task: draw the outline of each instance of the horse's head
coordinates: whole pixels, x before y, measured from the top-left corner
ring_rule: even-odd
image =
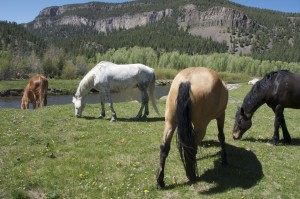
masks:
[[[22,109],[24,109],[22,110],[27,109],[28,105],[28,103],[25,103],[22,99],[21,108]]]
[[[21,105],[21,109],[24,109],[22,110],[27,109],[29,108],[29,103],[27,98],[23,96],[22,98]]]
[[[236,139],[240,139],[243,135],[252,125],[251,116],[245,113],[243,108],[238,107],[238,109],[235,116],[235,121],[233,131],[233,138]]]
[[[75,95],[73,95],[73,99],[72,101],[74,105],[75,109],[75,116],[77,117],[81,117],[81,115],[85,105],[84,100],[82,99],[83,98]]]

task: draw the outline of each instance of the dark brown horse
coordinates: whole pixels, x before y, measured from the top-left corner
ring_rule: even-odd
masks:
[[[157,189],[165,188],[164,175],[165,162],[169,152],[171,140],[176,127],[177,129],[177,143],[181,158],[184,165],[187,177],[193,183],[196,179],[196,159],[197,147],[205,136],[207,127],[211,120],[216,119],[218,128],[218,138],[221,144],[222,151],[221,155],[223,164],[227,163],[225,147],[225,138],[223,130],[225,117],[225,111],[228,100],[228,91],[217,73],[209,68],[199,67],[193,67],[182,70],[174,79],[171,86],[166,103],[165,118],[165,128],[164,130],[163,141],[160,147],[160,159],[159,170],[157,174]]]
[[[286,125],[283,112],[284,112],[284,108],[289,108],[300,109],[300,75],[292,73],[286,70],[280,70],[271,72],[265,75],[263,79],[254,84],[252,88],[249,93],[245,97],[243,103],[236,113],[233,134],[233,139],[240,139],[245,132],[253,125],[251,120],[254,113],[260,106],[266,103],[273,111],[275,114],[274,131],[272,139],[269,142],[276,145],[279,140],[279,127],[282,126],[283,138],[285,143],[291,143],[291,138]]]
[[[44,76],[40,75],[36,75],[32,77],[27,85],[24,90],[21,105],[21,109],[28,109],[29,107],[29,103],[32,103],[34,109],[37,107],[47,106],[47,97],[48,85],[48,81]]]

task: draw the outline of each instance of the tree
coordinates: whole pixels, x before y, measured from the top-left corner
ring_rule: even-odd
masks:
[[[76,78],[76,70],[75,66],[72,61],[68,60],[70,61],[66,61],[65,65],[62,72],[62,78],[65,79],[72,79]]]
[[[88,70],[87,59],[85,56],[77,56],[76,59],[75,64],[76,72],[76,76],[82,76],[86,74]]]

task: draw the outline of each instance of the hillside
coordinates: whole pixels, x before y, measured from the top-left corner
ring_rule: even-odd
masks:
[[[41,52],[45,49],[46,45],[46,43],[40,38],[31,33],[25,28],[15,23],[10,23],[2,21],[0,21],[0,51],[12,51],[14,56],[22,56],[27,55],[33,51],[38,52],[36,53]]]
[[[228,51],[233,54],[249,54],[260,59],[270,59],[299,62],[300,56],[296,53],[300,47],[300,40],[299,36],[300,30],[300,15],[250,8],[223,0],[216,0],[212,1],[206,0],[166,0],[162,1],[154,0],[147,1],[143,0],[139,0],[131,2],[114,4],[115,3],[100,3],[94,2],[83,4],[75,4],[56,7],[51,7],[43,9],[34,21],[25,25],[32,33],[43,36],[48,41],[53,42],[69,51],[75,50],[74,54],[89,51],[90,54],[93,47],[98,52],[104,52],[110,48],[131,47],[135,45],[150,47],[160,50],[176,50],[191,54]],[[183,48],[173,43],[183,43],[181,38],[189,38],[183,41],[189,43]],[[286,52],[281,49],[288,49]],[[198,50],[203,48],[207,50]]]

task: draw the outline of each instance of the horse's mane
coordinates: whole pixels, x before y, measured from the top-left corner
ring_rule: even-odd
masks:
[[[249,92],[244,99],[242,107],[245,109],[249,110],[250,109],[255,111],[259,106],[263,104],[265,99],[265,95],[266,91],[270,89],[273,84],[274,81],[278,75],[283,75],[290,74],[290,71],[286,70],[281,70],[277,71],[272,71],[266,74],[262,79],[258,81],[254,84]]]
[[[80,82],[78,88],[76,92],[76,96],[81,96],[86,94],[84,93],[88,93],[91,88],[92,88],[94,81],[95,74],[97,70],[100,70],[101,64],[103,62],[101,62],[98,64],[87,73]]]

